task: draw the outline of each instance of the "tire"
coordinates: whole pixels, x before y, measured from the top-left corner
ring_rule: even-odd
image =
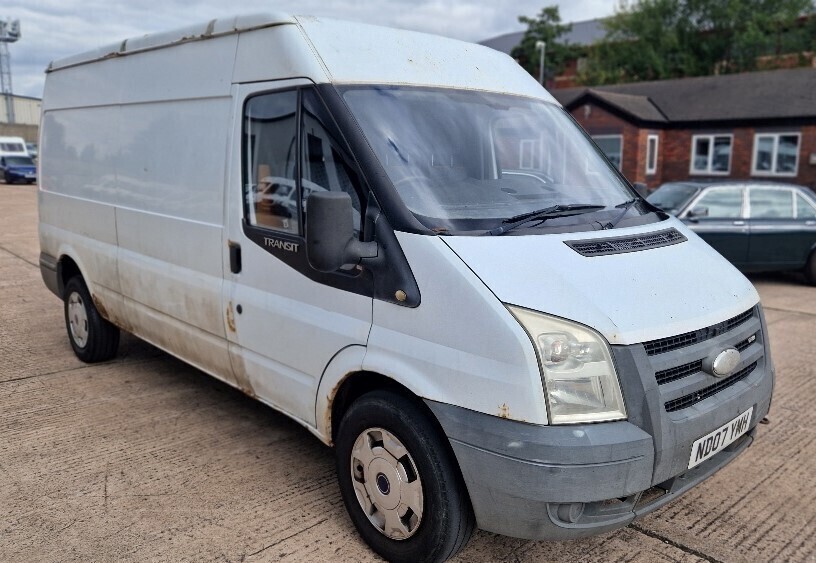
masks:
[[[816,286],[816,250],[812,251],[804,269],[804,273],[807,281],[810,285]]]
[[[94,363],[109,360],[116,356],[120,337],[120,332],[118,328],[106,320],[102,318],[93,302],[86,285],[80,276],[74,276],[66,284],[64,292],[64,314],[69,340],[77,357],[85,363]]]
[[[354,525],[371,549],[387,560],[395,562],[442,562],[453,556],[465,546],[475,529],[475,517],[457,465],[448,442],[417,402],[389,391],[376,391],[364,395],[354,402],[342,418],[338,432],[336,446],[337,470],[341,495]]]

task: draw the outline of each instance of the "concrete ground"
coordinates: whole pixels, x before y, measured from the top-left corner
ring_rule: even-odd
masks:
[[[66,337],[60,301],[45,289],[39,276],[35,186],[0,186],[0,561],[257,561],[376,560],[354,531],[342,504],[334,473],[332,452],[297,424],[160,351],[132,337],[124,335],[116,361],[90,367],[75,359]],[[757,442],[739,459],[682,498],[625,529],[598,538],[562,543],[530,542],[478,532],[457,561],[813,561],[816,556],[816,394],[816,288],[804,286],[797,276],[754,277],[765,307],[778,379],[769,425],[760,425]]]

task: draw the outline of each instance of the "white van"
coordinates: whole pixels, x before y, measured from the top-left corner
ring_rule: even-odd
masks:
[[[771,401],[774,374],[759,297],[748,280],[681,223],[642,200],[558,103],[510,58],[488,48],[429,35],[337,21],[275,14],[233,18],[140,38],[54,62],[48,70],[43,107],[39,201],[42,275],[47,286],[63,300],[70,345],[88,363],[114,357],[120,330],[129,331],[286,414],[336,449],[340,492],[356,527],[375,552],[392,561],[441,561],[459,551],[476,527],[520,538],[569,539],[615,530],[677,497],[731,461],[750,445]]]
[[[0,156],[29,156],[25,140],[21,137],[16,137],[0,136]]]

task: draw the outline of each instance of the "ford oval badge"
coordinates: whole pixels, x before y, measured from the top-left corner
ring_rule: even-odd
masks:
[[[717,355],[712,363],[712,374],[717,377],[724,377],[732,373],[740,362],[741,358],[740,352],[734,348],[728,348]]]

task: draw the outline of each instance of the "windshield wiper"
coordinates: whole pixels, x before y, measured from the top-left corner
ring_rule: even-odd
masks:
[[[502,225],[486,232],[485,235],[500,236],[524,224],[534,221],[538,221],[543,222],[552,218],[571,216],[589,212],[604,208],[606,206],[601,205],[585,204],[557,204],[552,206],[537,210],[513,216],[502,221]]]
[[[616,217],[610,221],[603,225],[603,229],[611,229],[615,227],[618,223],[627,213],[630,208],[634,203],[638,201],[638,198],[633,198],[615,206],[617,208],[623,208],[623,211]]]

